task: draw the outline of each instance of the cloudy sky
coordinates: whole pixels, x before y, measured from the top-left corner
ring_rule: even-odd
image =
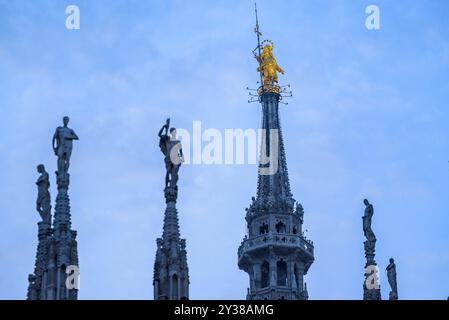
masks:
[[[258,128],[260,124],[260,105],[247,103],[247,86],[255,87],[258,77],[252,51],[255,46],[253,1],[124,1],[0,0],[0,241],[0,299],[25,299],[28,273],[33,272],[39,216],[35,210],[37,163],[44,163],[52,178],[52,199],[57,195],[53,173],[57,163],[51,148],[51,136],[65,114],[71,117],[70,125],[79,136],[72,157],[70,191],[73,227],[78,231],[81,278],[80,299],[153,299],[152,276],[157,237],[162,233],[164,164],[158,145],[157,131],[169,116],[175,126],[191,130],[193,121],[201,121],[202,129]],[[382,272],[381,282],[383,298],[387,298],[389,289],[384,270],[391,256],[397,261],[399,296],[403,299],[446,299],[449,294],[449,109],[449,3],[445,1],[387,1],[343,0],[263,1],[258,2],[262,34],[275,42],[275,54],[286,75],[280,77],[281,84],[291,84],[294,94],[281,112],[292,191],[305,208],[305,230],[315,244],[316,259],[306,278],[311,299],[361,299],[364,260],[362,224],[364,196],[375,205],[373,228],[378,239],[376,259]],[[249,165],[186,165],[181,168],[178,205],[182,236],[187,239],[192,299],[245,299],[248,277],[237,266],[237,249],[245,233],[244,212],[256,190],[257,167]],[[67,30],[65,9],[68,4],[80,6],[81,30]],[[380,7],[381,30],[367,30],[365,8],[372,3]]]

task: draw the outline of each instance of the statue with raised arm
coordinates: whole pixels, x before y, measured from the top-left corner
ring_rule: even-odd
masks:
[[[160,130],[158,134],[160,140],[159,144],[161,151],[164,155],[164,159],[166,170],[165,183],[165,187],[177,188],[178,175],[179,169],[183,160],[181,141],[177,140],[176,133],[176,128],[169,128],[170,124],[170,119],[167,119],[165,124]]]
[[[36,209],[39,213],[41,217],[43,222],[50,224],[51,222],[51,202],[49,188],[50,187],[49,176],[45,169],[44,165],[40,164],[37,167],[37,171],[41,174],[36,182],[38,189],[38,194],[36,202]]]
[[[386,269],[387,270],[387,274],[388,282],[391,288],[390,294],[389,295],[389,299],[392,300],[397,300],[398,298],[397,283],[396,266],[393,258],[390,258],[389,261],[390,262]]]
[[[73,140],[77,140],[79,139],[73,130],[68,127],[69,117],[65,116],[63,119],[63,126],[59,126],[56,130],[53,137],[52,144],[55,155],[58,157],[57,168],[58,166],[58,176],[62,175],[63,176],[67,174],[69,169],[70,163],[70,159],[72,151],[73,145]]]
[[[366,207],[365,210],[363,218],[362,216],[363,222],[363,228],[364,234],[368,241],[376,241],[376,238],[374,232],[373,232],[371,227],[372,221],[372,217],[374,212],[372,204],[370,204],[368,200],[364,198],[364,203]]]

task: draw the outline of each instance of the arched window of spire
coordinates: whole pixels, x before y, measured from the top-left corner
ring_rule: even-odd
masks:
[[[285,233],[286,229],[286,225],[281,221],[280,221],[276,224],[275,228],[276,227],[277,234],[278,233]]]
[[[64,264],[60,267],[59,278],[59,289],[58,287],[59,293],[59,299],[62,300],[67,300],[68,298],[68,290],[66,284],[67,275],[66,274],[66,265]]]
[[[178,284],[178,277],[175,273],[172,277],[172,299],[179,299]]]
[[[261,266],[261,286],[262,288],[270,286],[269,285],[269,281],[270,277],[269,276],[269,263],[266,261],[264,261]]]
[[[267,225],[264,221],[260,226],[259,229],[259,234],[263,234],[268,233],[269,229],[268,223]]]
[[[279,259],[281,260],[277,261],[277,285],[280,286],[286,286],[287,284],[287,264],[283,259]]]

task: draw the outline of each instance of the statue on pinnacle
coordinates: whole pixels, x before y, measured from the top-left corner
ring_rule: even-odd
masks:
[[[373,214],[374,214],[373,206],[369,202],[367,199],[364,199],[364,203],[366,207],[365,210],[363,218],[363,228],[364,234],[367,239],[367,241],[376,241],[376,238],[374,233],[371,227]]]
[[[397,300],[398,298],[397,282],[396,267],[393,257],[389,259],[389,264],[386,269],[387,270],[387,274],[388,282],[391,288],[391,290],[389,294],[389,299],[392,300]]]
[[[38,194],[36,202],[36,208],[40,215],[44,223],[51,224],[51,202],[49,188],[50,187],[49,176],[45,169],[45,165],[40,164],[37,166],[37,170],[40,175],[36,183],[38,190]]]
[[[165,184],[165,188],[177,189],[177,182],[179,177],[178,173],[182,162],[184,161],[183,158],[181,142],[177,140],[176,133],[176,128],[169,128],[170,124],[170,119],[168,118],[165,123],[159,131],[158,135],[160,139],[159,144],[161,151],[164,155],[164,160],[166,169]]]
[[[73,140],[80,140],[76,134],[73,130],[68,127],[69,117],[65,116],[63,119],[63,126],[59,126],[56,130],[53,137],[52,144],[55,155],[58,157],[57,168],[58,166],[57,173],[58,177],[67,177],[70,164],[70,159],[72,151],[73,145]]]
[[[262,53],[259,55],[255,55],[256,60],[259,62],[259,66],[257,69],[258,72],[261,72],[263,81],[263,85],[270,88],[275,86],[278,82],[278,72],[284,75],[284,69],[280,68],[275,57],[274,58],[273,49],[274,45],[272,41],[268,40],[264,40],[262,43]]]

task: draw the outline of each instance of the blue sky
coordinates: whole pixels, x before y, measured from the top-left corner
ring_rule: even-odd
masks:
[[[193,120],[201,121],[203,128],[259,128],[260,106],[247,103],[246,86],[254,87],[258,77],[251,51],[255,48],[253,1],[30,1],[0,1],[0,299],[25,299],[28,273],[33,271],[39,216],[35,210],[37,163],[44,163],[51,174],[57,166],[51,147],[51,136],[65,114],[71,117],[70,125],[79,135],[72,157],[70,191],[73,227],[78,231],[81,278],[80,299],[153,299],[152,278],[156,239],[162,232],[164,164],[158,146],[157,131],[169,115],[176,126],[191,129]],[[305,208],[305,230],[314,243],[316,259],[306,278],[311,299],[361,299],[364,267],[361,200],[366,197],[375,205],[373,228],[378,239],[376,259],[382,272],[381,283],[384,300],[389,290],[384,270],[391,255],[397,262],[399,296],[403,299],[445,299],[449,294],[449,153],[449,26],[447,1],[353,1],[297,1],[258,1],[263,36],[274,41],[278,64],[287,72],[279,81],[291,84],[295,95],[281,111],[290,178],[294,196]],[[181,167],[178,206],[182,236],[186,238],[190,270],[192,299],[245,299],[248,276],[237,268],[237,249],[245,232],[244,213],[256,189],[257,169],[255,165],[213,166],[191,165]],[[371,32],[365,28],[365,7],[371,3],[380,6],[381,30]],[[81,12],[81,30],[65,29],[65,7],[77,3]],[[56,195],[55,182],[52,178],[52,201]]]

